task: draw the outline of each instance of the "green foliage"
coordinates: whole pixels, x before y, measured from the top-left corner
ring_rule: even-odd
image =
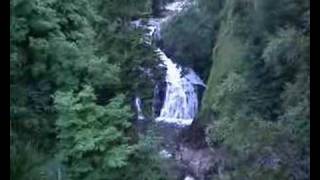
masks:
[[[146,74],[141,73],[140,68],[155,70],[158,63],[151,48],[144,47],[140,40],[142,36],[141,31],[130,28],[129,23],[131,19],[150,14],[151,5],[149,0],[129,1],[90,1],[80,0],[76,1],[64,0],[11,0],[10,5],[10,117],[12,130],[16,132],[21,145],[33,138],[40,148],[36,150],[47,155],[43,157],[47,162],[43,167],[47,179],[65,178],[65,176],[61,169],[67,169],[67,173],[74,179],[97,179],[102,178],[117,179],[121,176],[120,170],[128,166],[131,157],[136,145],[129,143],[128,133],[132,114],[127,101],[136,92],[140,92],[142,97],[147,99],[152,97],[152,82]],[[26,167],[33,167],[33,161],[29,160],[23,161],[20,166],[13,157],[11,161],[12,170],[17,169],[12,179],[25,178]],[[13,153],[19,152],[24,156],[29,153],[31,158],[39,153],[18,147]],[[62,158],[65,162],[65,168],[53,157],[58,154],[62,153]],[[30,175],[30,179],[41,179],[36,177]],[[159,75],[155,75],[150,78],[157,79]],[[80,87],[86,87],[79,92]]]
[[[130,160],[131,164],[128,165],[123,171],[123,175],[121,179],[130,180],[170,180],[176,179],[173,168],[172,170],[173,164],[172,160],[163,159],[159,154],[159,146],[160,140],[158,136],[154,132],[151,128],[144,136],[139,136],[139,141],[137,145],[137,148]]]
[[[40,173],[40,171],[38,171],[38,167],[43,163],[44,157],[36,148],[35,144],[29,141],[28,143],[24,143],[18,140],[16,135],[17,134],[13,133],[14,135],[15,136],[11,137],[10,150],[10,180],[25,180],[42,179],[42,177]]]
[[[165,26],[161,29],[162,37],[161,43],[167,53],[168,54],[174,57],[173,59],[183,66],[187,66],[191,67],[197,71],[205,80],[208,76],[210,69],[211,61],[209,61],[213,45],[216,36],[214,36],[216,32],[217,26],[218,13],[214,10],[220,5],[216,4],[208,7],[200,1],[194,5],[184,11],[178,15],[172,20],[162,26]]]
[[[293,77],[289,74],[295,73],[299,68],[305,68],[302,70],[307,70],[307,65],[309,65],[306,61],[308,54],[304,52],[307,51],[308,46],[307,42],[307,38],[299,35],[295,29],[291,29],[283,30],[281,29],[277,35],[273,37],[271,37],[269,42],[263,53],[262,57],[264,60],[266,67],[271,69],[273,72],[275,77],[284,76],[288,76]]]
[[[126,129],[130,127],[129,119],[132,115],[128,106],[124,105],[124,95],[119,95],[111,99],[109,103],[105,106],[100,106],[95,103],[96,98],[91,87],[85,86],[79,93],[75,94],[71,91],[67,92],[57,92],[55,96],[55,106],[58,112],[59,116],[56,124],[59,131],[58,135],[61,150],[69,167],[70,174],[73,179],[87,179],[94,176],[96,180],[103,178],[101,172],[107,172],[116,168],[122,167],[126,165],[128,156],[132,152],[134,147],[128,144],[128,140],[124,134]]]
[[[130,28],[129,23],[131,19],[148,16],[151,11],[151,0],[88,1],[82,0],[10,0],[10,120],[11,130],[10,157],[11,179],[65,179],[65,170],[70,179],[159,179],[176,179],[169,161],[159,158],[155,136],[149,134],[145,137],[140,137],[138,143],[133,142],[130,126],[132,114],[127,101],[136,94],[144,100],[144,107],[151,107],[152,89],[160,74],[147,72],[161,72],[152,48],[146,48],[141,41],[142,31]],[[211,147],[221,146],[226,148],[230,157],[217,179],[309,179],[309,151],[310,114],[309,103],[310,99],[309,54],[309,1],[299,0],[199,0],[195,5],[178,16],[163,29],[163,44],[169,53],[183,65],[194,67],[205,80],[208,76],[208,85],[203,99],[199,122],[209,127],[206,136]],[[50,155],[61,153],[63,162],[61,166],[60,159]]]
[[[212,108],[216,107],[220,108],[221,102],[216,98],[224,98],[221,96],[229,91],[223,87],[233,86],[240,87],[245,85],[240,83],[245,81],[241,79],[245,78],[240,76],[248,69],[247,53],[248,46],[243,43],[239,38],[231,35],[225,35],[221,32],[216,45],[214,49],[213,56],[214,61],[211,69],[211,73],[208,80],[210,84],[207,88],[204,97],[202,101],[202,107],[200,117],[203,121],[209,120],[210,117],[205,116],[212,116],[210,113]],[[228,32],[227,25],[222,25],[224,32]],[[237,104],[237,102],[229,101],[226,103],[232,103]],[[232,80],[235,78],[242,81]],[[224,79],[229,77],[229,81]],[[215,104],[220,106],[218,107],[213,105]],[[220,84],[224,84],[222,88]],[[218,60],[222,58],[224,60]],[[228,100],[224,100],[225,103]]]
[[[208,143],[214,148],[218,146],[225,147],[229,155],[228,162],[222,167],[224,171],[215,178],[217,179],[309,179],[309,152],[310,113],[309,106],[309,35],[306,27],[301,25],[304,20],[300,18],[307,12],[309,7],[307,2],[295,0],[267,1],[252,0],[248,1],[232,1],[226,0],[220,12],[219,32],[212,56],[213,62],[208,82],[208,87],[203,98],[200,116],[200,121],[208,127],[207,131]]]

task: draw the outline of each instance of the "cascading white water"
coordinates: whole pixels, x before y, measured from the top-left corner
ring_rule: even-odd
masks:
[[[163,66],[166,67],[166,90],[162,108],[161,108],[159,117],[155,120],[165,122],[167,124],[159,124],[159,128],[162,129],[164,136],[167,141],[165,146],[159,153],[160,156],[164,158],[177,158],[174,148],[175,141],[171,142],[175,137],[178,129],[182,126],[190,125],[195,117],[198,110],[198,99],[196,90],[196,86],[206,86],[203,82],[191,68],[183,68],[184,73],[182,73],[182,68],[175,63],[169,58],[166,55],[159,47],[155,51],[162,62],[159,66]],[[169,4],[164,8],[170,12],[169,15],[162,18],[150,18],[145,22],[138,20],[132,22],[132,26],[142,28],[147,31],[144,35],[143,42],[149,46],[153,46],[153,41],[155,38],[160,39],[161,37],[160,31],[163,24],[164,24],[185,8],[189,7],[191,1],[187,0],[178,0]],[[136,96],[135,103],[138,115],[138,119],[144,119],[141,109],[141,99]],[[162,85],[156,85],[154,93],[154,97],[162,96],[162,91],[158,88],[162,88]],[[184,180],[196,180],[191,176],[186,174]],[[150,72],[146,69],[141,68],[142,73],[150,74]],[[155,107],[158,107],[159,103],[158,101],[154,101]],[[171,123],[178,124],[178,127],[167,123]],[[158,113],[158,109],[152,111]],[[139,120],[144,124],[146,123]]]
[[[176,64],[172,62],[172,60],[165,55],[164,52],[159,49],[155,50],[159,55],[160,59],[162,60],[165,65],[167,69],[166,78],[166,82],[167,84],[165,97],[164,104],[161,110],[160,115],[156,120],[158,121],[162,121],[170,123],[175,123],[181,125],[190,125],[197,112],[198,108],[198,98],[195,90],[194,85],[203,85],[203,83],[199,77],[190,69],[187,75],[182,76],[182,69]]]
[[[187,74],[183,75],[182,72],[182,68],[175,63],[169,58],[166,55],[162,50],[158,48],[156,52],[159,56],[167,70],[166,75],[166,91],[163,106],[160,112],[160,116],[156,118],[156,121],[160,121],[170,123],[174,123],[180,125],[190,125],[195,117],[198,110],[198,99],[197,94],[195,89],[195,85],[205,86],[201,79],[200,79],[192,69],[187,69]],[[178,1],[168,4],[165,8],[166,10],[171,11],[170,15],[163,18],[150,18],[144,26],[140,20],[138,20],[131,23],[136,27],[142,27],[149,31],[145,34],[144,41],[146,44],[151,45],[152,43],[152,39],[155,35],[158,39],[160,36],[161,24],[167,22],[179,12],[183,10],[183,8],[188,7],[189,1],[185,0],[186,1]],[[137,110],[140,106],[136,99],[136,104]]]
[[[139,97],[136,97],[135,100],[135,105],[137,110],[138,118],[139,120],[144,119],[144,116],[141,109],[141,101]]]

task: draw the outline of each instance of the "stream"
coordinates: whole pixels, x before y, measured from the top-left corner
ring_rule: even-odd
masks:
[[[195,86],[200,86],[205,87],[205,85],[196,73],[190,68],[184,68],[177,64],[171,59],[158,47],[155,51],[158,55],[163,64],[159,65],[166,67],[166,90],[163,105],[161,109],[160,114],[155,120],[159,122],[173,123],[182,126],[187,126],[191,124],[196,115],[198,111],[198,98]],[[160,39],[161,37],[161,28],[163,24],[168,22],[181,11],[185,8],[189,8],[190,4],[188,0],[183,1],[176,1],[165,6],[165,11],[169,12],[166,16],[159,18],[149,18],[147,22],[144,25],[140,19],[132,22],[133,25],[137,27],[143,28],[148,30],[144,37],[144,42],[150,46],[155,38]],[[136,97],[135,104],[138,114],[139,119],[142,119],[143,115],[141,111],[141,101],[139,97]],[[184,73],[181,72],[184,70]]]
[[[186,172],[183,179],[187,180],[204,179],[200,177],[204,173],[201,171],[202,161],[211,161],[208,150],[194,150],[181,145],[177,140],[179,133],[191,125],[198,112],[198,100],[197,87],[205,88],[205,84],[191,68],[182,67],[169,58],[158,46],[155,50],[162,63],[160,65],[166,67],[165,88],[165,92],[159,116],[155,118],[157,128],[164,140],[163,148],[159,153],[164,158],[172,158],[185,169]],[[165,15],[159,18],[149,18],[146,22],[139,19],[132,22],[133,27],[142,28],[147,31],[144,36],[144,43],[151,46],[156,39],[161,39],[161,27],[186,8],[190,8],[191,4],[188,0],[178,0],[168,4],[164,7]],[[141,99],[137,96],[135,99],[135,105],[137,112],[138,121],[140,121],[140,124],[147,123],[141,109]]]

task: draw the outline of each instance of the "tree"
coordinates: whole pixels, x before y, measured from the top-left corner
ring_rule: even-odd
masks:
[[[224,148],[228,154],[227,163],[220,168],[225,170],[215,178],[218,179],[309,179],[309,152],[310,113],[309,108],[309,33],[303,22],[308,23],[308,2],[296,0],[266,1],[254,0],[232,1],[226,0],[223,7],[220,11],[219,31],[213,52],[212,59],[213,63],[204,97],[200,114],[200,122],[208,128],[206,134],[209,145],[213,148]]]
[[[128,144],[128,137],[126,137],[125,132],[130,126],[129,120],[132,115],[129,106],[124,104],[124,96],[120,94],[110,100],[106,106],[100,106],[95,103],[96,98],[90,86],[85,86],[78,94],[71,91],[67,92],[57,92],[55,95],[55,104],[58,114],[58,119],[56,124],[58,129],[59,146],[65,158],[65,161],[68,165],[71,179],[104,179],[113,178],[106,176],[110,173],[126,165],[128,157],[132,152],[134,147]]]

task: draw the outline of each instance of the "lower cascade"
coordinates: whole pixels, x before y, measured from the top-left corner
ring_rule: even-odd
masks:
[[[194,85],[200,85],[204,86],[204,84],[200,78],[189,68],[186,75],[182,75],[182,68],[175,64],[171,59],[166,56],[164,52],[159,49],[155,50],[159,55],[160,58],[163,62],[167,69],[166,76],[166,80],[167,86],[166,90],[164,103],[160,113],[160,116],[156,118],[156,121],[161,121],[169,123],[173,123],[181,125],[190,125],[198,110],[198,99],[196,91]]]

